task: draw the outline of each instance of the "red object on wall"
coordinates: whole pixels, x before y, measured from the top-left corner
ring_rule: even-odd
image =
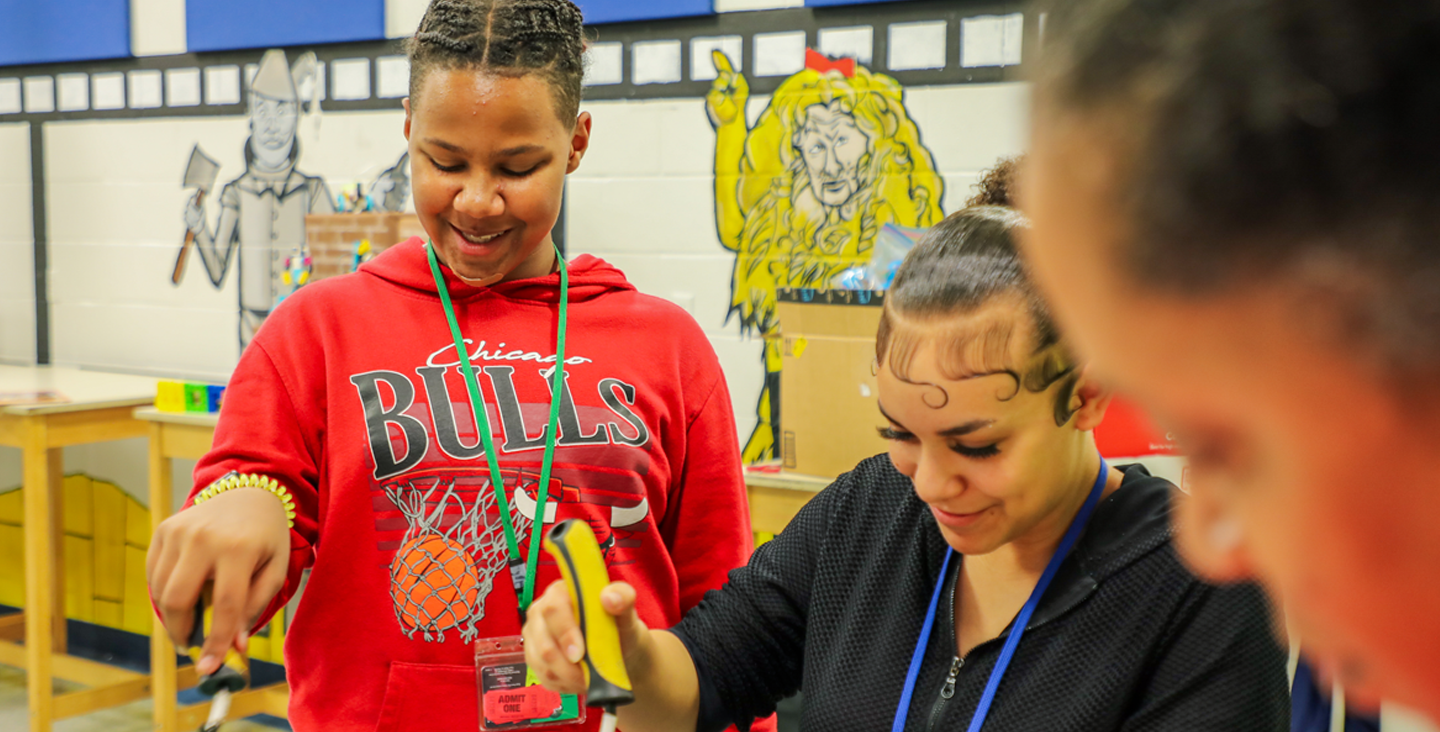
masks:
[[[832,70],[839,71],[845,78],[853,78],[856,70],[856,59],[849,58],[832,59],[813,49],[806,48],[806,68],[823,74]]]
[[[1134,404],[1117,396],[1112,402],[1102,424],[1094,430],[1097,446],[1105,458],[1136,457],[1151,455],[1181,455],[1179,448],[1167,433],[1156,425],[1146,412]]]

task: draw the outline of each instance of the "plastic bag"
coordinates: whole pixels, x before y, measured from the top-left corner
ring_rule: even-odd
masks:
[[[851,266],[831,280],[830,286],[835,289],[858,290],[885,290],[889,288],[900,265],[906,255],[927,229],[907,227],[886,223],[877,235],[870,260],[867,264]]]

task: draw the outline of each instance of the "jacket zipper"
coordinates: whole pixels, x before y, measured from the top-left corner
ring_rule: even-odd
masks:
[[[939,695],[932,708],[926,732],[933,732],[937,723],[946,704],[954,695],[958,675],[964,663],[964,659],[959,656],[955,656],[945,682],[942,686]]]
[[[958,675],[965,662],[963,657],[957,655],[952,658],[952,663],[945,681],[940,690],[939,695],[932,707],[927,726],[927,732],[934,732],[937,723],[946,704],[954,695]],[[958,582],[958,574],[953,582],[949,594],[949,609],[948,613],[950,625],[953,629],[955,621],[955,595]]]
[[[927,732],[934,732],[937,723],[946,704],[954,695],[959,673],[968,657],[978,649],[985,648],[999,641],[999,637],[981,643],[973,648],[964,656],[953,656],[951,667],[937,699],[933,705],[926,728]],[[955,623],[955,597],[959,579],[957,575],[950,588],[948,613],[950,626],[953,630]],[[1072,605],[1038,622],[1033,622],[1026,627],[1028,631],[1048,624],[1070,610],[1075,605]]]

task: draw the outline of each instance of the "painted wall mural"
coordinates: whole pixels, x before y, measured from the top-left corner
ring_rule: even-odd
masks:
[[[296,135],[303,107],[315,108],[316,61],[313,53],[306,53],[291,68],[283,51],[274,49],[265,52],[251,85],[249,100],[250,135],[245,146],[246,170],[220,190],[220,212],[214,229],[209,226],[204,200],[219,169],[197,146],[187,167],[184,184],[197,190],[183,213],[187,232],[171,278],[176,285],[182,280],[190,250],[197,249],[210,281],[218,290],[233,264],[238,271],[240,348],[244,349],[269,313],[290,290],[283,285],[289,259],[304,256],[306,214],[334,212],[334,201],[324,179],[298,170],[300,151]]]
[[[872,72],[852,59],[834,60],[808,50],[806,68],[783,81],[754,125],[747,126],[748,81],[722,52],[713,53],[718,76],[706,98],[707,112],[716,131],[715,186],[717,227],[722,245],[736,254],[729,317],[738,317],[742,333],[764,336],[765,383],[756,408],[756,424],[742,454],[747,463],[778,457],[780,345],[775,310],[776,288],[825,286],[845,269],[867,262],[883,226],[928,227],[942,219],[943,181],[913,119],[905,108],[904,89],[892,77]]]

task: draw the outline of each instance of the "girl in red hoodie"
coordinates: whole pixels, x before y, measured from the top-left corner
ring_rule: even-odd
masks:
[[[276,309],[244,353],[232,378],[212,450],[197,466],[191,504],[159,527],[149,555],[149,584],[167,627],[178,643],[190,633],[196,598],[211,581],[215,619],[198,670],[206,674],[292,597],[306,568],[312,571],[285,638],[291,721],[297,730],[478,730],[476,640],[518,635],[524,597],[559,577],[554,565],[531,554],[531,526],[568,518],[586,519],[604,546],[612,575],[639,588],[645,622],[666,628],[747,559],[752,547],[731,402],[714,352],[695,322],[677,306],[637,292],[619,271],[594,256],[563,262],[551,241],[566,175],[578,168],[590,142],[591,116],[580,112],[583,42],[581,12],[568,0],[435,0],[410,44],[411,88],[405,107],[416,210],[430,239],[400,243],[350,275],[311,284]]]

